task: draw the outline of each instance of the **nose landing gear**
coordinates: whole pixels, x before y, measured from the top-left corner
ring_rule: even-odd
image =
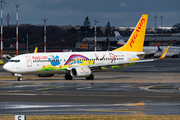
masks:
[[[23,80],[22,77],[18,77],[17,80],[18,81],[22,81]]]
[[[17,80],[18,81],[22,81],[23,79],[22,80],[22,75],[20,74],[15,73],[15,74],[13,75],[18,77]]]

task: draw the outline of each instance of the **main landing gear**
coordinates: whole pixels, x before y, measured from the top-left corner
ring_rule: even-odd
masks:
[[[72,80],[73,78],[70,74],[66,74],[65,76],[65,80]],[[86,77],[86,80],[94,80],[94,75],[92,74],[88,77]]]
[[[94,80],[94,75],[92,74],[88,77],[86,77],[86,80]]]
[[[65,76],[65,80],[72,80],[73,78],[70,74],[66,74]]]

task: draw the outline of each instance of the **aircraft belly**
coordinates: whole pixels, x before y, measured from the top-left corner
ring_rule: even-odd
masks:
[[[62,74],[66,73],[66,70],[61,70],[63,71],[29,71],[19,72],[16,73],[24,75],[33,74]]]

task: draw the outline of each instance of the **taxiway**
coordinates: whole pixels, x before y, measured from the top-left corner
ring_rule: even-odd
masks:
[[[162,115],[166,114],[171,115],[180,115],[180,59],[167,58],[160,61],[151,62],[138,64],[122,69],[110,72],[105,72],[95,73],[95,80],[88,80],[88,81],[83,78],[75,78],[71,81],[65,81],[62,75],[49,78],[41,78],[30,76],[22,81],[17,81],[14,79],[6,79],[0,80],[0,115],[20,114],[31,115],[59,114],[137,114],[158,115]],[[0,67],[0,76],[10,76],[10,74],[6,72]]]

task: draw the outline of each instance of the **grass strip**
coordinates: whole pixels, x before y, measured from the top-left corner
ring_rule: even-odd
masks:
[[[180,115],[27,115],[26,118],[26,120],[178,120],[180,119]],[[0,120],[13,120],[14,118],[14,116],[0,116]]]

